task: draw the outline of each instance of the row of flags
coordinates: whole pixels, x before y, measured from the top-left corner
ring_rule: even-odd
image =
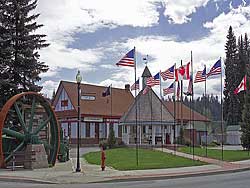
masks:
[[[184,80],[189,80],[188,90],[184,94],[188,95],[192,95],[193,87],[192,89],[193,81],[192,75],[190,75],[190,69],[191,63],[189,62],[185,65],[183,65],[178,68],[177,69],[175,64],[166,70],[158,72],[156,75],[151,77],[147,79],[146,83],[147,87],[144,89],[143,94],[146,94],[149,89],[153,87],[153,86],[160,85],[160,76],[164,81],[174,79],[174,82],[170,84],[170,86],[166,88],[163,88],[163,94],[166,95],[170,94],[175,92],[175,82],[177,82],[177,91],[176,93],[177,97],[179,92],[180,94],[180,86],[179,81]],[[210,72],[206,73],[206,67],[205,65],[203,70],[197,72],[195,76],[194,83],[205,82],[207,78],[212,77],[210,76],[221,74],[221,59],[220,59],[211,67]],[[136,67],[135,64],[135,48],[131,50],[123,57],[120,60],[116,65],[121,66]],[[236,94],[243,90],[246,90],[246,78],[244,77],[242,81],[239,85],[235,90],[235,94]],[[138,90],[139,88],[139,79],[135,81],[135,83],[131,86],[130,90]],[[103,96],[107,96],[111,93],[107,92],[107,94],[104,92]],[[107,91],[111,90],[107,89]]]

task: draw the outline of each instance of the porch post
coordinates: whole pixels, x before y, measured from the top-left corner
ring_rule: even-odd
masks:
[[[106,124],[107,133],[106,138],[110,137],[109,136],[109,125],[111,124],[107,123]]]
[[[127,140],[127,144],[130,144],[130,134],[131,136],[130,131],[130,126],[127,126],[127,133],[128,139]]]
[[[139,143],[141,146],[142,142],[142,127],[143,126],[139,125]]]
[[[162,144],[164,145],[166,143],[165,138],[166,140],[165,135],[166,137],[165,125],[162,125],[162,129],[164,130],[161,130],[163,134],[162,135]]]
[[[155,146],[155,126],[153,124],[152,129],[152,145]]]

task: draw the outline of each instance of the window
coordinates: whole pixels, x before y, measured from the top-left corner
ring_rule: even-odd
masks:
[[[86,138],[89,138],[90,136],[90,123],[88,122],[86,122]]]
[[[67,107],[68,105],[68,100],[61,100],[61,107]]]

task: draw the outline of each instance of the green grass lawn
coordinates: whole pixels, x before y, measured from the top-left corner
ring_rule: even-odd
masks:
[[[238,161],[243,160],[250,159],[250,156],[248,156],[248,151],[236,150],[224,150],[223,153],[223,157],[225,161]],[[207,151],[208,153],[208,157],[211,158],[217,159],[221,160],[222,158],[222,150],[220,149],[209,149],[209,147]],[[205,156],[206,154],[206,148],[203,148],[195,147],[194,152],[195,155],[201,156]],[[182,147],[178,149],[178,151],[186,153],[190,153],[191,155],[193,152],[191,147],[191,153],[189,147]]]
[[[202,165],[207,164],[199,161],[192,161],[192,160],[176,156],[159,151],[144,149],[139,149],[138,151],[138,155],[139,163],[137,167],[136,156],[136,149],[130,148],[116,148],[118,149],[114,149],[106,150],[106,166],[110,166],[118,170],[128,170],[151,169],[156,169],[169,168],[180,167],[193,166]],[[83,156],[87,161],[87,163],[100,165],[100,152],[90,152],[92,153],[88,153]]]

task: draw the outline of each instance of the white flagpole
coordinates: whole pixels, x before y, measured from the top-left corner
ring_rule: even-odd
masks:
[[[135,88],[135,97],[136,111],[136,115],[135,113],[136,119],[135,121],[136,125],[136,140],[135,138],[136,142],[136,159],[137,167],[139,163],[138,156],[138,132],[137,117],[137,91]],[[136,50],[134,46],[134,56],[135,70],[134,68],[135,74],[135,85],[136,83],[136,77],[137,79],[136,74]]]
[[[159,73],[160,83],[160,93],[161,107],[161,130],[162,144],[162,151],[163,149],[164,142],[163,137],[165,129],[163,125],[162,124],[162,104],[164,100],[163,99],[162,90],[162,86],[161,73],[160,75],[161,71],[160,69]]]
[[[193,133],[192,135],[193,139],[192,137],[193,143],[192,147],[193,145],[193,153],[192,151],[193,157],[193,161],[194,159],[194,147],[195,149],[194,144],[194,140],[195,142],[194,138],[195,134],[194,136],[194,110],[192,109],[192,132],[193,130],[192,134]],[[194,83],[193,85],[194,81],[194,77],[192,77],[192,107],[193,109],[194,107]],[[192,76],[193,76],[193,61],[192,50],[191,53],[191,62],[192,66],[191,68],[192,72]]]
[[[223,146],[224,148],[224,132],[223,117],[223,92],[222,77],[222,63],[221,58],[220,56],[221,68],[221,124],[222,138],[222,154],[221,152],[222,158],[222,162],[224,159],[224,153],[223,148],[224,150]]]
[[[174,134],[173,132],[174,136],[174,141],[173,139],[174,145],[174,153],[176,156],[176,79],[175,75],[176,63],[174,65],[174,96],[173,98],[174,102],[173,100],[174,110]]]

